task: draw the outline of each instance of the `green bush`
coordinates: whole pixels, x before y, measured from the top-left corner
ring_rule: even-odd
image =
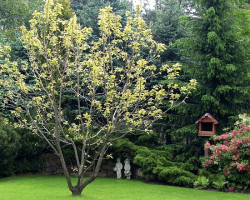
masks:
[[[183,176],[181,176],[177,178],[174,183],[177,185],[182,186],[189,187],[193,187],[193,186],[195,179],[189,177]]]
[[[205,168],[203,168],[199,170],[198,173],[199,176],[205,176],[207,178],[212,174]]]
[[[0,176],[8,176],[12,174],[18,173],[33,172],[37,172],[43,170],[43,161],[41,157],[43,152],[47,146],[43,140],[37,136],[26,130],[22,129],[15,129],[8,125],[4,125],[6,126],[1,125],[0,128]],[[4,120],[1,117],[0,120]]]
[[[162,166],[162,161],[163,163],[165,158],[158,159],[154,156],[157,156],[151,151],[145,147],[142,147],[142,148],[138,150],[137,154],[134,159],[133,163],[140,167],[140,168],[144,175],[147,175],[152,174],[152,173],[154,169],[157,165],[157,164]]]
[[[14,167],[15,173],[24,173],[31,172],[33,173],[42,171],[42,170],[44,166],[44,160],[41,158],[36,158],[36,157],[32,159],[30,158],[28,159],[24,158],[20,160],[15,160],[15,164]]]
[[[197,189],[204,189],[208,188],[209,184],[209,179],[208,179],[204,176],[199,176],[195,182],[194,183],[194,187]]]
[[[144,175],[152,175],[156,180],[164,182],[169,184],[183,186],[188,187],[192,187],[197,176],[193,173],[196,173],[201,165],[201,163],[199,159],[184,152],[183,145],[161,145],[154,149],[150,149],[144,146],[138,146],[131,142],[127,139],[123,139],[118,141],[113,145],[112,149],[114,157],[118,157],[129,158],[133,159],[133,163],[141,170]],[[142,141],[148,141],[149,136],[140,136],[140,140],[136,142],[136,144],[143,143]],[[178,155],[177,153],[182,153]]]
[[[135,145],[126,138],[125,139],[121,139],[119,140],[115,143],[113,145],[110,151],[114,152],[113,153],[114,158],[115,157],[119,157],[132,159],[136,156],[137,146]]]
[[[0,126],[0,177],[4,176],[8,176],[13,173],[14,173],[14,161],[18,155],[19,143],[20,137],[12,127],[8,126],[4,125],[6,126],[1,125],[3,126]]]
[[[157,167],[161,167],[174,166],[175,164],[175,163],[169,160],[167,156],[169,155],[168,152],[156,150],[151,150],[145,147],[141,147],[141,148],[137,150],[137,154],[134,159],[134,164],[138,165],[143,173],[146,175],[148,175],[153,174],[151,173],[158,174],[153,172]]]
[[[19,134],[20,138],[20,147],[18,151],[18,155],[15,160],[14,162],[15,168],[15,173],[37,172],[41,171],[43,169],[44,163],[44,162],[41,156],[45,150],[47,146],[47,145],[44,140],[43,140],[36,135],[29,131],[24,129],[17,129],[17,133]]]
[[[144,134],[138,137],[139,138],[135,141],[135,145],[148,147],[149,148],[153,148],[157,146],[158,144],[159,137],[157,133],[153,133],[151,134]]]
[[[158,175],[159,180],[163,181],[170,184],[186,186],[190,186],[192,180],[195,180],[196,176],[192,173],[179,168],[175,166],[171,167],[167,167],[157,168],[154,170]],[[187,178],[184,178],[185,177]]]
[[[213,187],[218,190],[222,190],[225,189],[228,182],[225,180],[225,176],[221,175],[222,176],[217,176],[217,180],[214,180],[213,183]]]

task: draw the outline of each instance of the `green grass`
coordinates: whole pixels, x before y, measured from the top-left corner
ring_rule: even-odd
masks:
[[[250,200],[250,194],[227,193],[210,191],[205,191],[171,186],[147,184],[140,181],[132,180],[120,180],[109,178],[99,178],[84,189],[82,196],[72,196],[66,185],[65,177],[61,176],[24,176],[4,178],[0,178],[0,200],[62,200],[66,199],[103,200]]]

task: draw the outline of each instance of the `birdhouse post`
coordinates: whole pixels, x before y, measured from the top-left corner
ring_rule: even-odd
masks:
[[[204,137],[208,137],[207,138],[215,134],[216,134],[216,127],[219,122],[209,113],[205,113],[200,119],[196,121],[196,124],[198,124],[198,136]],[[208,156],[209,153],[207,147],[206,149],[206,145],[204,145],[204,148],[205,156]]]

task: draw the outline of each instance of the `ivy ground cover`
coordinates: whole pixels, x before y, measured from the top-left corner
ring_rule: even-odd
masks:
[[[88,186],[81,196],[73,197],[67,187],[66,182],[63,176],[37,176],[24,176],[4,178],[0,178],[0,199],[3,200],[44,200],[48,199],[49,200],[79,199],[90,200],[162,200],[246,200],[250,199],[250,194],[217,192],[215,191],[206,191],[184,188],[163,185],[149,184],[134,180],[119,180],[111,178],[99,178],[94,182]]]

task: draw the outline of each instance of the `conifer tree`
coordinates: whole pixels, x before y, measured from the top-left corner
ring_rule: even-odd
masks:
[[[189,118],[195,120],[200,116],[206,112],[210,112],[213,116],[219,120],[221,128],[229,126],[237,114],[249,111],[249,73],[247,69],[249,68],[249,56],[247,48],[244,44],[249,36],[244,35],[240,35],[238,31],[241,27],[239,23],[238,16],[240,9],[247,9],[241,4],[237,4],[236,1],[228,0],[201,0],[199,1],[193,1],[196,11],[195,15],[190,15],[185,22],[187,27],[191,27],[189,36],[180,40],[179,44],[182,48],[182,55],[184,55],[184,62],[188,65],[186,72],[189,75],[197,79],[199,86],[195,93],[189,101],[190,105],[189,109],[185,111]]]

